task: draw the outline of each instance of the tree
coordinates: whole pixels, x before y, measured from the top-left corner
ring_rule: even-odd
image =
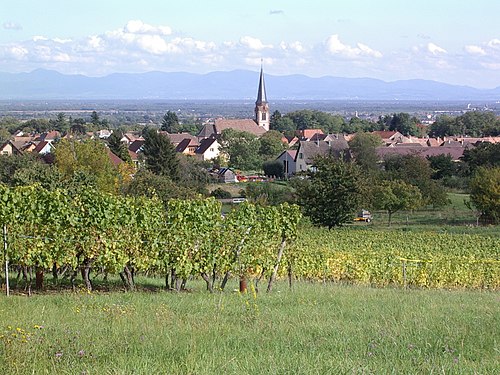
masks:
[[[100,118],[97,112],[95,111],[93,111],[91,115],[91,122],[94,126],[95,128],[99,128],[99,127],[101,124]]]
[[[450,155],[440,154],[441,155],[429,156],[428,155],[427,159],[433,172],[431,177],[436,180],[440,180],[446,177],[450,177],[454,175],[457,171],[457,166]]]
[[[433,172],[427,159],[423,158],[416,154],[410,154],[408,155],[394,155],[389,157],[384,160],[384,164],[387,178],[392,179],[401,180],[407,183],[418,187],[421,193],[423,201],[427,204],[431,204],[435,207],[441,207],[448,203],[446,191],[441,185],[431,179],[431,176]]]
[[[157,197],[164,203],[165,207],[170,199],[189,199],[197,197],[198,193],[192,189],[181,186],[171,180],[169,176],[165,175],[157,175],[146,169],[141,169],[134,177],[130,184],[126,186],[124,191],[126,195],[134,196]]]
[[[58,113],[56,118],[55,120],[51,120],[50,122],[53,128],[61,133],[62,133],[66,132],[69,128],[69,124],[63,112],[59,112],[61,113]]]
[[[500,166],[500,143],[489,143],[485,142],[480,144],[473,148],[466,148],[461,159],[465,163],[472,174],[478,167],[495,167]]]
[[[281,161],[277,160],[273,160],[271,161],[267,161],[263,163],[263,170],[265,175],[269,177],[273,177],[280,178],[284,177],[284,165]]]
[[[373,204],[376,209],[386,210],[389,216],[388,221],[388,225],[390,226],[393,213],[402,210],[408,210],[417,208],[422,204],[420,191],[417,187],[400,180],[393,180],[389,181],[384,181],[373,189]]]
[[[167,112],[163,117],[161,126],[161,130],[170,133],[174,133],[178,131],[179,123],[179,121],[176,113],[171,111],[167,111]]]
[[[379,124],[385,129],[393,131],[397,131],[406,136],[411,135],[415,136],[418,135],[418,130],[417,126],[418,120],[416,117],[412,117],[407,113],[402,112],[400,113],[393,113],[391,116],[387,115],[379,119]]]
[[[469,184],[470,196],[470,200],[475,207],[481,212],[481,216],[488,220],[490,220],[494,223],[500,223],[500,167],[491,167],[493,168],[480,167],[477,169]]]
[[[282,140],[282,134],[274,130],[270,130],[263,135],[260,139],[260,148],[259,152],[261,157],[263,161],[267,161],[276,159],[285,149],[285,145]]]
[[[259,138],[252,134],[247,132],[234,130],[235,129],[226,129],[222,131],[220,141],[221,147],[221,151],[229,156],[228,165],[231,167],[243,170],[259,170],[261,167],[262,160],[259,154],[260,148],[260,143]]]
[[[377,135],[368,133],[358,133],[348,142],[349,146],[353,153],[355,161],[364,171],[374,171],[378,170],[378,164],[379,158],[377,153],[376,148],[382,146],[383,144],[381,137]]]
[[[116,193],[118,189],[119,174],[117,169],[113,166],[106,147],[103,143],[95,140],[88,140],[83,142],[62,140],[54,150],[55,165],[61,174],[63,182],[72,186],[86,184],[94,185],[98,190],[112,193]]]
[[[107,140],[109,149],[122,160],[128,163],[132,163],[131,157],[125,144],[121,140],[123,134],[120,130],[116,130],[109,136]]]
[[[156,129],[149,128],[144,133],[144,139],[143,154],[145,158],[146,168],[153,173],[157,175],[169,176],[173,181],[179,181],[180,177],[179,162],[175,149],[168,137],[157,132]]]
[[[361,171],[356,164],[339,160],[329,157],[320,157],[315,160],[315,171],[309,172],[309,179],[303,184],[297,186],[298,190],[299,202],[303,207],[306,215],[310,217],[312,222],[317,225],[327,226],[330,229],[336,226],[340,226],[352,220],[356,211],[360,209],[364,198],[365,188]]]

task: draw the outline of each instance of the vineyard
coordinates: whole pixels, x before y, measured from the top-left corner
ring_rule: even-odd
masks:
[[[286,204],[276,207],[264,207],[245,202],[223,217],[219,202],[214,199],[172,200],[165,207],[159,199],[114,196],[85,189],[71,195],[64,190],[47,191],[35,186],[12,188],[0,186],[0,223],[4,229],[5,250],[3,260],[25,277],[25,282],[31,287],[30,271],[35,271],[37,287],[42,288],[44,274],[51,272],[54,280],[65,278],[75,287],[79,276],[89,291],[93,288],[92,279],[96,275],[119,275],[125,287],[131,290],[135,288],[134,276],[143,273],[164,278],[165,288],[181,290],[192,277],[204,279],[208,290],[223,289],[231,275],[244,280],[252,279],[256,286],[264,277],[268,282],[267,289],[271,290],[273,282],[277,276],[289,279],[290,284],[297,279],[345,282],[382,286],[393,285],[440,288],[483,288],[498,289],[500,285],[500,246],[497,239],[489,236],[427,232],[380,231],[345,229],[332,231],[304,226],[297,228],[301,217],[299,207]]]

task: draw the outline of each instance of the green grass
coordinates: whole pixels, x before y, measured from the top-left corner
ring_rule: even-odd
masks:
[[[198,291],[189,293],[150,292],[89,294],[85,292],[27,296],[0,297],[0,357],[0,372],[6,374],[314,374],[444,374],[491,374],[500,372],[500,302],[498,293],[462,291],[381,289],[325,284],[297,283],[292,291],[280,283],[272,294],[207,293]],[[194,290],[202,290],[201,284]]]

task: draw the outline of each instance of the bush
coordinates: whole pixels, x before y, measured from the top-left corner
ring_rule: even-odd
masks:
[[[218,199],[230,199],[232,196],[230,192],[225,190],[221,188],[217,188],[211,192],[209,195]]]

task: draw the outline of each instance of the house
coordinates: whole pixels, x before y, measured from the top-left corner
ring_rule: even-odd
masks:
[[[309,171],[313,166],[315,158],[319,156],[332,156],[336,158],[341,158],[349,161],[352,158],[347,141],[343,137],[335,140],[310,142],[312,141],[300,141],[294,161],[295,163],[295,169],[294,173]]]
[[[128,146],[128,150],[136,154],[142,152],[143,146],[145,141],[143,139],[141,140],[135,140]]]
[[[229,183],[238,182],[236,175],[231,169],[227,168],[221,168],[218,172],[217,174],[219,182],[224,183]]]
[[[312,140],[313,137],[315,137],[315,140],[320,140],[318,135],[324,135],[324,132],[320,129],[303,129],[301,130],[297,130],[296,133],[297,137],[302,141]]]
[[[221,155],[220,150],[220,145],[215,138],[208,138],[202,140],[199,145],[195,152],[195,154],[198,159],[203,161],[212,160],[220,156]]]
[[[370,133],[376,135],[380,136],[385,144],[388,145],[396,143],[404,143],[408,141],[408,139],[399,132],[397,131],[374,131]]]
[[[176,147],[176,152],[182,153],[188,155],[195,155],[195,152],[199,146],[199,144],[196,138],[193,139],[189,138],[184,138]]]
[[[288,147],[292,147],[293,146],[299,141],[298,137],[294,136],[283,136],[282,138],[282,142],[288,145]]]
[[[220,118],[215,120],[214,123],[209,123],[205,124],[198,134],[197,136],[200,141],[206,138],[217,138],[226,129],[233,129],[239,131],[245,131],[260,137],[269,130],[270,112],[265,86],[263,71],[262,67],[261,67],[257,97],[255,104],[254,111],[255,115],[254,119],[226,119]]]
[[[284,172],[287,177],[295,173],[296,169],[296,163],[295,159],[296,159],[297,150],[285,150],[278,156],[276,160],[282,162],[284,168]]]
[[[450,155],[453,161],[458,162],[463,155],[464,151],[468,147],[449,147],[445,146],[437,147],[423,147],[419,145],[417,146],[395,147],[380,147],[376,149],[377,154],[380,160],[384,160],[386,157],[394,155],[417,155],[423,158],[431,156],[446,155]]]
[[[35,146],[31,152],[42,155],[47,155],[45,154],[51,153],[53,147],[52,142],[46,141],[41,141]]]
[[[9,140],[0,145],[0,155],[17,155],[22,154],[21,150],[11,141]]]
[[[98,131],[97,130],[96,135],[101,139],[106,139],[110,137],[112,133],[113,132],[107,129],[103,129]]]

